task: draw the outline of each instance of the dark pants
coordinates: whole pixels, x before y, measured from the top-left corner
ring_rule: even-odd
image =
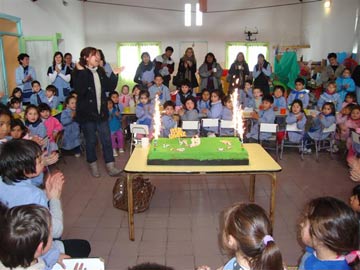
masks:
[[[88,257],[91,251],[90,243],[86,240],[78,239],[70,239],[68,240],[62,240],[65,249],[65,253],[73,258],[84,258]]]
[[[105,163],[114,162],[114,159],[112,149],[111,138],[109,126],[108,121],[102,121],[91,121],[82,123],[81,126],[84,135],[85,141],[85,146],[87,162],[91,163],[97,161],[96,150],[97,138],[96,133],[98,134],[100,141],[102,145],[103,156],[105,161]]]

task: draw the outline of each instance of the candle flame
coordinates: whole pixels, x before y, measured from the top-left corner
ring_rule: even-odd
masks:
[[[243,122],[243,111],[239,101],[238,94],[238,88],[236,88],[231,96],[233,108],[233,119],[234,135],[235,137],[237,133],[238,134],[241,140],[242,142],[243,140],[244,129]]]
[[[155,96],[154,111],[153,121],[154,123],[154,139],[157,140],[160,134],[161,124],[160,104],[159,96],[157,95]]]

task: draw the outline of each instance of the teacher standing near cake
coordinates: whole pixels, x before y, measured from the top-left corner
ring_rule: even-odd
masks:
[[[114,166],[114,160],[108,119],[107,98],[105,92],[110,92],[116,89],[118,78],[118,74],[122,71],[118,67],[111,72],[110,77],[106,76],[105,70],[99,66],[100,60],[100,55],[97,49],[92,47],[86,47],[81,51],[79,60],[74,71],[74,87],[78,97],[76,107],[76,119],[81,126],[85,138],[86,158],[89,165],[92,176],[96,177],[100,177],[97,163],[96,148],[97,138],[96,133],[98,134],[102,147],[103,156],[106,164],[107,171],[110,176],[116,176],[122,172]]]

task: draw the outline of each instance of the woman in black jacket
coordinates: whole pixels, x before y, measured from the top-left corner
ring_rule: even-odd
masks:
[[[177,75],[174,77],[177,79],[174,84],[180,89],[182,84],[184,80],[188,80],[190,82],[192,90],[193,89],[197,87],[198,87],[198,83],[196,75],[197,67],[196,59],[195,56],[193,48],[189,47],[190,48],[187,48],[184,55],[180,60]]]
[[[101,142],[103,154],[107,169],[110,176],[117,176],[121,171],[115,168],[112,148],[110,131],[108,121],[107,99],[105,93],[112,91],[116,88],[118,80],[118,75],[122,69],[116,69],[111,73],[110,77],[107,77],[104,69],[99,67],[100,59],[100,55],[97,49],[92,47],[86,47],[81,51],[79,60],[74,71],[74,87],[77,94],[76,120],[80,125],[84,134],[86,149],[86,157],[91,169],[91,174],[95,177],[101,177],[97,166],[96,145],[97,139],[96,134],[97,132]]]

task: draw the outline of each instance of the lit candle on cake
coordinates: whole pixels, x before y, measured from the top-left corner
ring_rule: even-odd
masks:
[[[236,88],[232,94],[231,96],[233,109],[233,122],[234,132],[234,136],[236,136],[236,134],[238,127],[238,106],[238,89]]]
[[[156,149],[157,141],[160,134],[161,122],[160,105],[159,96],[157,95],[155,96],[154,113],[153,119],[154,125],[154,149]]]
[[[243,113],[242,106],[240,105],[237,111],[237,119],[238,117],[237,130],[238,134],[241,141],[242,143],[243,141],[244,128]]]

